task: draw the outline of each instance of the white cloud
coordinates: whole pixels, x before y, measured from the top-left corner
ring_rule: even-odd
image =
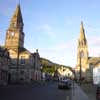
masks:
[[[88,23],[86,29],[87,27],[87,31],[86,34],[88,38],[87,38],[89,53],[89,55],[92,56],[97,57],[95,56],[100,56],[100,33],[99,35],[100,31],[100,27],[99,29],[100,25],[97,23],[96,25]]]
[[[88,39],[89,47],[89,52],[90,56],[100,56],[100,36],[92,36]]]
[[[91,38],[90,36],[88,40],[91,46],[94,46],[97,47],[95,46],[99,47],[100,43],[100,36],[92,36]]]
[[[37,28],[38,31],[43,32],[49,36],[53,38],[55,37],[55,33],[53,31],[52,27],[48,24],[44,24]]]
[[[64,43],[60,43],[55,45],[50,48],[40,48],[39,50],[40,52],[40,56],[48,59],[56,63],[63,64],[64,65],[68,65],[74,67],[76,64],[76,53],[77,55],[76,48],[76,42],[73,38],[73,40],[62,42]]]
[[[40,53],[41,56],[46,58],[52,61],[60,64],[69,65],[73,67],[75,67],[77,59],[77,39],[73,39],[73,40],[62,42],[64,43],[60,43],[55,45],[51,48],[41,48],[39,49]],[[89,55],[92,56],[96,56],[94,57],[99,56],[100,56],[100,48],[99,44],[100,46],[100,41],[99,37],[98,37],[94,36],[96,37],[91,37],[87,40],[88,42]]]
[[[92,26],[88,25],[87,29],[88,33],[97,34],[98,33],[99,35],[100,31],[100,28],[95,26],[90,25]]]
[[[56,63],[62,64],[64,65],[68,65],[74,67],[75,67],[77,59],[77,38],[79,37],[73,37],[75,38],[71,40],[67,40],[63,42],[57,43],[59,44],[54,44],[48,48],[44,47],[46,48],[39,48],[39,50],[40,56],[48,59]],[[100,32],[98,28],[94,29],[96,28],[92,28],[92,26],[88,26],[88,28],[87,26],[88,32],[86,32],[86,35],[88,35],[89,39],[88,37],[87,40],[88,44],[89,56],[100,56],[100,35],[93,36],[93,33],[92,35],[88,34],[87,33],[95,32],[97,33],[97,32],[99,33]],[[46,32],[49,36],[53,37],[52,36],[56,34],[51,32],[53,31],[51,30],[53,30],[51,26],[47,24],[45,24],[38,28],[39,31]]]
[[[43,24],[45,25],[41,26],[41,29],[45,31],[51,31],[51,27],[47,24]]]

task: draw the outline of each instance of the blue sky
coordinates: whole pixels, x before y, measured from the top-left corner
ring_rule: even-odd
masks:
[[[83,21],[85,29],[86,37],[88,41],[88,45],[89,53],[90,56],[100,56],[100,29],[100,1],[98,0],[20,0],[21,8],[24,22],[25,42],[25,47],[32,52],[35,52],[35,49],[39,49],[40,56],[48,59],[57,63],[67,65],[74,67],[76,65],[77,51],[77,40],[79,36],[81,19]],[[18,5],[19,0],[0,0],[0,37],[1,37],[0,41],[0,45],[3,45],[5,41],[5,37],[6,31],[9,25],[10,20],[15,10],[17,3]]]

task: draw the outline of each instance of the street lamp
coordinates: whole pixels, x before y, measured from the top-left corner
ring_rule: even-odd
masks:
[[[83,52],[80,52],[80,86],[81,84],[82,72],[81,60],[81,59],[84,55]]]
[[[19,82],[19,48],[18,46],[17,55],[17,68],[16,66],[17,70],[15,71],[17,71],[16,82]]]
[[[89,66],[90,70],[91,76],[90,75],[91,79],[93,85],[93,64],[91,62]]]
[[[41,81],[42,79],[42,71],[43,67],[42,64],[40,68],[41,72]]]

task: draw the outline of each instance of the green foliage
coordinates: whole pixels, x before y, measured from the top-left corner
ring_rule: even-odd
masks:
[[[66,66],[54,63],[49,60],[44,58],[40,58],[40,60],[42,67],[42,72],[50,73],[51,74],[55,73],[55,72],[59,67],[63,66],[64,67],[68,67],[66,68],[73,69],[69,66]]]
[[[55,67],[53,66],[46,66],[44,65],[42,69],[42,72],[44,72],[52,74],[55,72]]]

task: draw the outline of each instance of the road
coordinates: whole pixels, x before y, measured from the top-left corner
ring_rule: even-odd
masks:
[[[53,82],[49,82],[49,83],[44,84],[46,85],[39,85],[33,86],[35,85],[31,86],[14,86],[0,87],[0,100],[71,100],[71,96],[72,94],[71,90],[62,90],[57,88],[57,83]]]

